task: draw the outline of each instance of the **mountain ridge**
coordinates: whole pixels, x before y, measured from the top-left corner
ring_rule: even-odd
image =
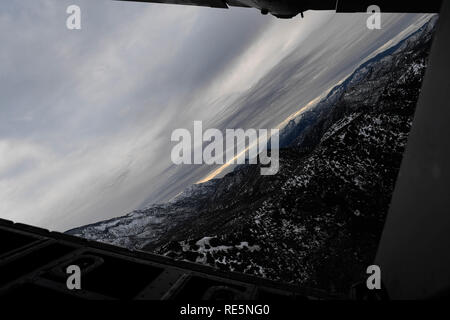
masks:
[[[221,179],[212,180],[205,184],[192,186],[171,202],[135,211],[125,216],[66,231],[70,234],[123,246],[130,249],[151,251],[174,258],[202,263],[226,270],[242,272],[284,282],[296,283],[338,292],[345,291],[364,274],[365,268],[373,261],[411,125],[436,21],[434,16],[428,23],[396,45],[364,63],[342,83],[334,88],[317,106],[289,124],[281,134],[280,173],[276,176],[260,177],[258,164],[241,166]]]

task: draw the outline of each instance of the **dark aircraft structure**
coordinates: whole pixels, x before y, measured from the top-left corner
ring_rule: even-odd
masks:
[[[341,13],[360,12],[366,12],[371,5],[376,5],[380,8],[382,12],[403,12],[426,13],[434,13],[439,11],[441,2],[440,0],[433,0],[416,2],[401,0],[403,1],[371,1],[365,0],[361,1],[349,0],[321,0],[323,1],[281,0],[277,1],[271,0],[118,0],[121,1],[146,2],[185,5],[201,6],[227,9],[230,7],[242,7],[257,8],[263,15],[270,14],[278,18],[289,19],[301,14],[308,10],[334,10]]]
[[[86,300],[205,300],[268,300],[279,299],[298,300],[339,299],[343,297],[330,295],[319,290],[300,288],[235,273],[224,272],[204,266],[172,259],[140,251],[131,251],[121,248],[68,235],[0,219],[0,301],[4,299],[29,299]],[[66,270],[69,265],[78,265],[81,269],[81,290],[69,290],[66,285],[67,275]]]
[[[444,0],[443,7],[439,9],[440,1],[427,1],[417,2],[397,1],[389,3],[378,0],[380,8],[403,12],[440,12],[440,19],[416,112],[416,116],[376,259],[374,263],[381,266],[384,294],[369,293],[363,284],[354,288],[353,295],[346,297],[337,297],[317,290],[302,288],[238,274],[221,271],[204,266],[175,260],[144,252],[128,250],[34,227],[0,220],[0,299],[10,298],[53,299],[75,299],[222,300],[285,300],[332,299],[347,298],[362,299],[387,297],[393,299],[423,299],[448,297],[450,293],[450,148],[450,82],[448,78],[450,50],[450,3]],[[254,7],[281,17],[290,17],[309,9],[336,9],[340,12],[365,11],[369,3],[362,1],[321,1],[318,5],[308,1],[209,0],[174,1],[145,1],[154,2],[199,5],[226,8],[234,5]],[[80,265],[82,270],[83,286],[81,291],[69,291],[66,285],[66,267],[73,264]],[[115,280],[115,286],[110,285],[111,279]]]

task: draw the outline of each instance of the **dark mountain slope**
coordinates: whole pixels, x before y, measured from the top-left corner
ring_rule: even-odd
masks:
[[[373,262],[408,136],[426,65],[435,23],[435,17],[428,24],[396,46],[364,64],[348,79],[336,88],[315,108],[289,124],[282,136],[283,149],[280,153],[280,173],[273,177],[261,176],[258,166],[243,166],[221,179],[193,187],[171,203],[135,212],[127,216],[72,230],[68,233],[138,249],[152,251],[172,257],[208,264],[215,267],[333,291],[346,292],[350,285],[364,277],[366,268]]]

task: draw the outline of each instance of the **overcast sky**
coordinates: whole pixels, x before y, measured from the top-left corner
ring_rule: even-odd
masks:
[[[0,3],[0,184],[0,217],[61,231],[85,224],[126,214],[146,202],[163,200],[204,177],[210,169],[202,167],[196,171],[174,168],[170,161],[170,135],[175,128],[191,128],[193,120],[204,120],[219,127],[269,127],[279,123],[346,75],[362,61],[403,31],[402,37],[424,22],[424,16],[412,15],[387,16],[384,30],[376,34],[365,29],[365,15],[360,15],[351,22],[330,12],[322,13],[307,12],[305,19],[279,20],[269,16],[262,16],[255,10],[240,8],[228,10],[153,4],[124,3],[106,0],[14,0]],[[80,5],[82,12],[82,30],[69,31],[66,27],[66,8],[72,4]],[[280,96],[282,88],[293,90],[291,95]]]

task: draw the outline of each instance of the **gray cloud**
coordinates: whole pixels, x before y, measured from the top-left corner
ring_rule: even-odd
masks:
[[[174,128],[191,128],[193,120],[205,120],[212,126],[224,127],[231,126],[255,127],[272,126],[282,120],[354,68],[359,62],[413,23],[420,23],[422,16],[387,17],[385,31],[376,35],[364,29],[364,16],[351,20],[336,17],[329,13],[309,13],[306,20],[283,21],[261,16],[255,10],[243,9],[222,10],[205,8],[127,3],[109,1],[15,0],[0,4],[0,39],[3,48],[0,53],[0,217],[60,230],[124,214],[149,201],[163,200],[203,177],[211,168],[174,168],[170,162],[170,134]],[[82,8],[82,31],[70,31],[65,28],[66,7],[74,2]]]

